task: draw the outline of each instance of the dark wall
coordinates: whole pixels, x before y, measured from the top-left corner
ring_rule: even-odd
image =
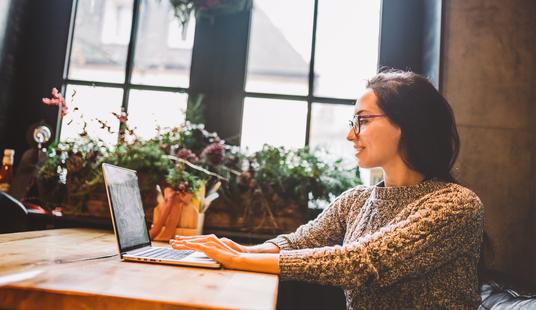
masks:
[[[2,55],[3,47],[4,43],[4,39],[6,32],[6,27],[9,14],[9,10],[11,5],[11,0],[3,0],[5,1],[0,1],[0,55]]]
[[[536,87],[536,2],[532,0],[514,0],[510,1],[494,0],[445,0],[445,21],[442,64],[442,92],[453,107],[459,128],[462,146],[456,172],[460,180],[476,191],[485,205],[485,229],[491,239],[491,249],[485,253],[489,267],[515,277],[536,288]]]
[[[382,0],[382,9],[379,60],[379,66],[413,71],[427,76],[438,89],[439,87],[441,36],[441,21],[443,0],[406,0],[402,1],[396,0]]]
[[[247,51],[251,10],[228,16],[218,16],[213,19],[204,18],[197,21],[191,69],[190,84],[190,95],[203,94],[204,113],[205,123],[209,131],[215,131],[228,143],[238,145],[240,141],[243,106],[243,97],[245,78]]]
[[[13,50],[17,43],[17,39],[20,34],[19,20],[18,15],[15,14],[15,5],[10,5],[6,7],[6,11],[2,12],[2,18],[0,22],[2,26],[0,37],[0,117],[0,152],[4,147],[4,145],[8,122],[9,117],[8,112],[10,104],[11,84],[12,86],[14,71],[14,61],[15,54]]]
[[[62,78],[72,4],[72,0],[49,0],[45,1],[17,0],[12,3],[7,23],[5,41],[0,70],[0,107],[2,111],[0,118],[0,149],[9,148],[15,148],[17,159],[28,146],[25,138],[27,129],[33,124],[40,121],[45,121],[55,130],[58,109],[41,105],[41,98],[49,95],[52,87],[61,87]]]

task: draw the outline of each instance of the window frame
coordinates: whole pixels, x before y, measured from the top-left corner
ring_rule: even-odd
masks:
[[[137,40],[141,5],[143,0],[133,0],[133,11],[130,36],[127,50],[127,54],[125,66],[125,79],[123,83],[95,81],[87,80],[70,79],[68,75],[69,74],[70,64],[76,21],[79,0],[73,0],[69,29],[69,33],[67,45],[61,90],[64,94],[68,84],[73,85],[99,87],[109,87],[123,90],[123,94],[121,107],[128,113],[129,99],[131,90],[140,90],[157,91],[179,93],[185,93],[189,95],[191,88],[152,85],[148,85],[132,83],[132,76],[134,68],[135,52]],[[56,138],[60,140],[62,127],[62,118],[58,117],[56,128]],[[118,137],[125,128],[120,127]]]
[[[63,93],[67,85],[79,85],[120,88],[124,91],[122,105],[128,113],[129,95],[131,89],[185,93],[191,98],[201,94],[206,95],[203,104],[205,109],[204,116],[206,129],[217,132],[231,144],[239,145],[240,141],[243,107],[245,98],[286,99],[307,102],[307,112],[304,145],[310,145],[311,119],[313,103],[341,105],[354,105],[356,98],[339,98],[315,96],[313,91],[315,82],[314,77],[319,0],[314,0],[313,20],[307,95],[295,95],[246,91],[247,62],[251,23],[251,10],[231,16],[219,16],[210,22],[196,19],[194,40],[190,70],[189,88],[135,84],[131,82],[138,31],[131,31],[125,70],[125,81],[121,83],[104,82],[69,79],[68,76],[78,4],[80,0],[72,0],[72,6],[62,84]],[[404,69],[410,69],[418,73],[425,73],[439,89],[441,40],[443,13],[443,0],[433,0],[424,4],[419,0],[409,0],[402,5],[396,0],[380,0],[380,8],[378,50],[378,68],[385,66]],[[133,13],[131,30],[138,29],[141,2],[146,0],[133,0]],[[62,121],[58,116],[56,130],[56,139],[60,138]],[[398,45],[401,39],[410,47],[401,50],[391,48]],[[415,26],[420,30],[416,32],[406,27],[399,26],[408,24]],[[430,39],[425,39],[432,34],[437,35]],[[225,80],[216,75],[226,76]],[[226,47],[222,42],[229,42]]]
[[[279,99],[301,101],[305,101],[307,104],[307,110],[305,134],[305,138],[304,145],[308,147],[310,140],[312,109],[313,103],[340,105],[355,105],[355,99],[314,96],[315,75],[314,77],[315,69],[316,45],[316,38],[318,18],[318,6],[319,0],[314,0],[312,32],[311,45],[309,63],[308,85],[307,94],[305,95],[295,95],[272,93],[256,92],[246,91],[244,85],[244,91],[242,97],[242,103],[246,97],[269,99]],[[245,80],[247,77],[247,69],[245,75]],[[250,36],[248,36],[248,47]],[[381,3],[380,5],[380,12],[381,10]]]

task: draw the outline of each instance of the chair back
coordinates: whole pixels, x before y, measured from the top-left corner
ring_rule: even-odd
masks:
[[[0,192],[0,233],[8,233],[24,231],[27,229],[28,219],[28,212],[24,205],[19,201],[5,192]]]

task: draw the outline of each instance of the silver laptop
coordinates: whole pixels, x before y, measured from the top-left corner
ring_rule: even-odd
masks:
[[[204,253],[196,251],[178,250],[167,248],[151,246],[149,235],[146,224],[138,182],[136,171],[104,163],[102,166],[106,188],[114,230],[118,244],[120,256],[122,260],[155,263],[180,265],[213,268],[221,268],[220,264],[206,256]]]

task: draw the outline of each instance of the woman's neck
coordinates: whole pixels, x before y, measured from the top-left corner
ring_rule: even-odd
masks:
[[[400,159],[389,165],[382,166],[383,172],[383,177],[385,186],[389,187],[412,186],[421,183],[424,179],[424,175],[416,171],[411,169]]]

